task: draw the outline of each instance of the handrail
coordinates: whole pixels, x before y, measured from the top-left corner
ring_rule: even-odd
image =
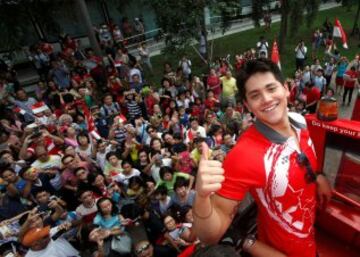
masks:
[[[334,196],[335,196],[339,198],[345,202],[356,207],[360,209],[360,203],[350,198],[339,192],[335,190],[332,191],[333,195]]]
[[[161,28],[157,28],[152,30],[146,31],[143,32],[145,33],[140,33],[132,35],[123,39],[124,40],[128,40],[134,38],[136,38],[143,35],[149,34],[155,32],[163,30]]]

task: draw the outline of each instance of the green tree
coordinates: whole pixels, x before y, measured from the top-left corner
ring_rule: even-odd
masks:
[[[264,15],[264,9],[266,6],[269,10],[270,8],[270,1],[268,0],[253,0],[252,3],[252,13],[251,15],[254,22],[254,26],[256,27],[260,27],[260,22]]]
[[[35,32],[29,29],[37,28],[34,30],[38,37],[43,38],[44,36],[42,29],[47,30],[45,31],[56,33],[60,32],[60,27],[56,20],[52,16],[51,9],[56,7],[61,3],[58,1],[32,0],[5,0],[0,2],[0,28],[1,32],[0,49],[8,51],[17,49],[30,43],[25,41],[25,35]]]
[[[354,19],[353,29],[352,30],[351,35],[355,35],[356,33],[356,32],[360,34],[359,26],[358,24],[360,16],[360,1],[358,1],[357,11]]]
[[[290,36],[292,37],[296,36],[298,32],[304,21],[304,14],[306,10],[306,24],[309,28],[315,19],[319,9],[320,0],[282,0],[280,9],[281,17],[280,29],[279,38],[279,47],[280,53],[284,49],[286,37],[288,36],[289,29],[291,31]]]
[[[360,29],[358,24],[360,16],[360,1],[358,0],[337,0],[337,2],[341,3],[343,7],[347,8],[347,11],[351,12],[352,7],[356,2],[357,4],[357,11],[354,18],[354,23],[353,23],[351,35],[353,36],[357,34],[355,33],[360,33]]]
[[[212,13],[221,17],[220,24],[224,32],[230,25],[229,19],[240,9],[240,2],[237,0],[224,1],[208,0],[185,0],[179,1],[157,0],[153,0],[151,1],[144,1],[153,8],[156,14],[158,26],[161,28],[165,36],[165,42],[166,46],[164,52],[174,53],[179,56],[183,54],[186,48],[194,42],[194,39],[199,40],[201,34],[205,37],[206,47],[207,45],[207,30],[205,22],[204,9],[209,8]]]

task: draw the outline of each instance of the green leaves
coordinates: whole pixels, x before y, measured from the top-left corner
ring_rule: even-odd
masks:
[[[157,0],[152,0],[150,1],[144,1],[144,3],[149,4],[154,10],[157,17],[157,24],[163,31],[166,36],[165,40],[166,44],[165,52],[178,53],[175,55],[180,55],[189,44],[195,40],[199,39],[201,31],[205,31],[205,25],[204,8],[208,7],[213,15],[220,16],[220,25],[223,30],[224,31],[229,28],[231,23],[229,22],[233,14],[240,10],[240,2],[235,0],[227,1],[203,0],[183,0],[179,1]]]
[[[56,20],[53,18],[51,10],[55,10],[58,5],[63,4],[63,2],[68,0],[59,1],[55,0],[51,1],[47,0],[33,0],[29,1],[21,0],[16,0],[10,1],[0,2],[0,26],[1,32],[0,49],[8,51],[20,48],[34,42],[29,42],[25,39],[30,38],[37,39],[38,37],[34,28],[33,23],[35,22],[41,26],[45,30],[49,32],[57,33],[60,31],[60,27]]]

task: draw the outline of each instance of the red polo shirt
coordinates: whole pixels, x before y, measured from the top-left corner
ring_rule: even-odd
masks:
[[[259,122],[249,128],[241,137],[236,145],[227,156],[223,164],[225,172],[225,180],[217,194],[225,198],[241,201],[247,192],[251,193],[259,209],[258,222],[258,231],[260,240],[284,253],[289,257],[311,257],[316,255],[316,247],[314,237],[314,228],[316,200],[316,183],[309,183],[305,181],[306,168],[298,164],[297,159],[299,152],[305,153],[315,171],[317,164],[312,142],[307,131],[304,118],[300,115],[292,115],[291,123],[297,132],[300,145],[299,150],[294,138],[285,138],[267,126]]]

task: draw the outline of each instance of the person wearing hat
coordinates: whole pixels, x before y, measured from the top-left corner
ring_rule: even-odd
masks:
[[[61,230],[65,230],[68,228],[68,224],[65,223],[57,227],[50,229],[50,226],[39,228],[33,228],[26,232],[22,240],[22,244],[27,247],[29,247],[29,251],[26,253],[25,257],[59,257],[80,256],[78,251],[66,240],[64,238],[52,239],[55,234]]]

